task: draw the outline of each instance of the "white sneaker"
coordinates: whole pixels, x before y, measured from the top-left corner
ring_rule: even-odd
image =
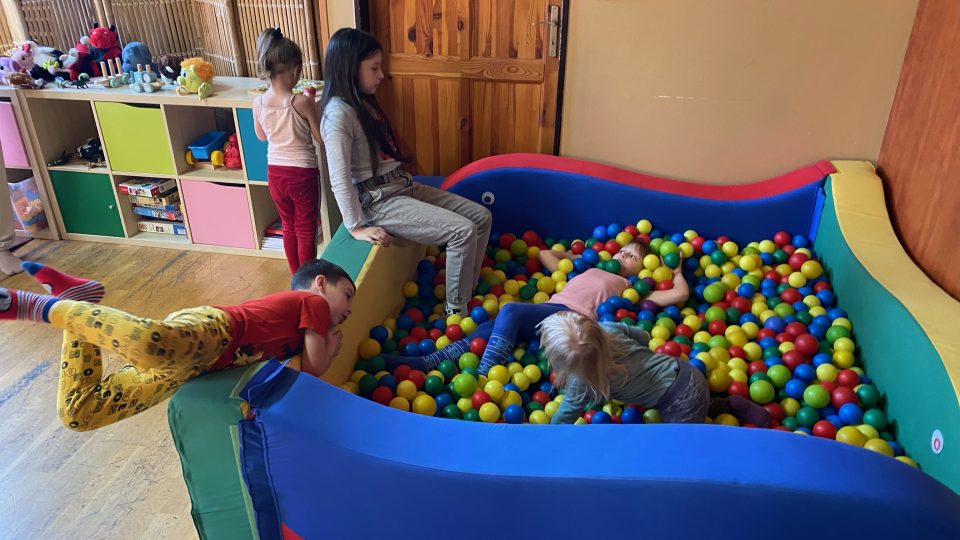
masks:
[[[445,308],[445,312],[448,317],[452,315],[461,315],[465,314],[467,310],[466,305],[456,305],[447,303]]]

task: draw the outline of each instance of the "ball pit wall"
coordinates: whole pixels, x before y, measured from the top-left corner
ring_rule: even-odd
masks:
[[[957,400],[960,382],[960,336],[955,327],[960,318],[960,304],[932,282],[907,256],[893,231],[886,209],[881,181],[869,162],[838,162],[826,185],[826,199],[814,246],[830,276],[838,296],[838,304],[846,310],[853,321],[859,356],[867,372],[885,395],[888,415],[896,427],[897,439],[924,470],[954,490],[960,493],[960,405]],[[934,431],[941,433],[940,453],[934,452]]]

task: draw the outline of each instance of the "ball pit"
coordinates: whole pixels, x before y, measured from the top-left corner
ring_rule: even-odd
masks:
[[[563,397],[550,381],[550,366],[535,340],[517,345],[512,361],[481,376],[475,372],[486,343],[478,337],[457,361],[444,360],[426,380],[421,372],[400,366],[391,374],[384,370],[380,351],[399,351],[406,356],[423,356],[468,336],[510,302],[545,302],[578,274],[576,264],[617,272],[612,256],[630,241],[638,240],[649,248],[641,269],[621,295],[608,298],[597,309],[598,320],[637,326],[651,334],[650,349],[690,361],[705,375],[714,397],[741,396],[767,407],[773,419],[769,428],[840,441],[891,457],[907,455],[890,430],[880,403],[881,394],[856,360],[853,326],[845,311],[836,305],[829,280],[804,236],[779,230],[772,238],[745,243],[742,248],[727,237],[705,238],[692,230],[670,235],[655,228],[651,220],[641,219],[632,228],[614,224],[596,227],[588,239],[543,239],[534,231],[492,236],[474,298],[468,304],[468,317],[442,315],[443,300],[432,287],[445,279],[445,257],[438,247],[419,263],[416,280],[403,284],[404,305],[398,316],[370,329],[369,338],[360,342],[354,376],[359,382],[343,389],[390,406],[396,381],[401,381],[395,393],[411,403],[412,412],[450,419],[487,422],[547,424]],[[659,411],[615,401],[593,404],[576,423],[580,424],[660,423]],[[692,294],[684,306],[663,308],[642,299],[653,290],[662,290],[681,263]],[[537,259],[540,250],[581,251],[583,258],[563,261],[559,271],[546,276]],[[738,426],[742,423],[733,415],[721,414],[704,422]],[[873,437],[852,436],[849,428],[873,427]],[[454,411],[447,403],[469,397],[469,406]]]

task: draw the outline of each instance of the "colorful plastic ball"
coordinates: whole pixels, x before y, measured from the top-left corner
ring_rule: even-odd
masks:
[[[795,399],[799,400],[803,399],[803,394],[806,389],[807,384],[801,380],[795,378],[789,380],[784,387],[788,396]]]
[[[375,339],[369,338],[361,341],[361,342],[358,348],[358,354],[360,358],[367,359],[379,355],[381,352],[381,345],[379,341]]]
[[[768,403],[773,400],[775,393],[774,387],[770,382],[763,380],[758,380],[750,384],[749,391],[750,397],[756,402],[762,404]]]
[[[457,394],[462,397],[467,397],[473,395],[477,390],[478,381],[473,375],[462,373],[455,376],[452,381]]]
[[[776,388],[783,388],[791,379],[791,371],[784,365],[773,365],[767,369],[766,373]]]
[[[882,410],[873,408],[875,409],[870,409],[864,412],[863,417],[863,423],[871,426],[878,430],[882,430],[887,426],[888,422],[887,415]]]
[[[437,366],[437,370],[442,373],[446,381],[450,381],[457,373],[457,367],[455,363],[451,360],[444,360]]]
[[[880,401],[881,395],[874,385],[863,384],[856,388],[856,393],[859,400],[864,406],[869,407],[875,405]]]
[[[818,421],[820,420],[820,416],[817,410],[809,406],[802,406],[797,412],[796,416],[798,421],[801,426],[810,428]]]
[[[471,408],[464,412],[463,413],[463,420],[468,421],[477,422],[481,421],[478,409]]]
[[[374,401],[383,405],[388,405],[392,401],[394,397],[393,392],[389,388],[382,386],[376,388],[372,391],[371,398]]]
[[[806,388],[803,395],[803,402],[815,409],[819,409],[827,406],[830,402],[830,393],[820,384],[813,384]]]
[[[461,370],[472,368],[477,369],[480,363],[480,358],[475,354],[471,352],[462,354],[458,361],[459,366]]]
[[[632,406],[628,406],[623,409],[621,413],[621,422],[624,424],[638,424],[643,422],[643,413],[639,408]]]
[[[445,332],[445,336],[451,341],[458,341],[464,337],[464,332],[459,324],[451,324],[446,327]]]
[[[407,380],[413,383],[418,390],[422,388],[426,378],[426,375],[422,371],[414,369],[410,371],[409,375],[407,376]]]
[[[519,405],[513,404],[506,407],[503,412],[504,419],[507,423],[518,424],[524,420],[525,416],[523,408]]]
[[[835,425],[827,420],[820,420],[814,424],[812,431],[815,436],[834,440],[838,431]]]
[[[437,408],[435,400],[431,397],[427,395],[419,395],[413,400],[412,407],[413,412],[427,416],[433,416],[436,412]]]
[[[417,387],[412,381],[404,380],[399,382],[396,388],[396,394],[400,397],[404,398],[408,401],[412,401],[416,397],[417,391]]]
[[[863,413],[861,407],[855,403],[850,402],[842,405],[839,409],[838,415],[843,422],[848,425],[852,425],[861,423],[863,418]]]
[[[654,424],[662,422],[662,417],[660,412],[656,409],[648,409],[642,415],[643,419],[643,423],[648,424]]]
[[[424,391],[431,396],[435,396],[443,391],[445,385],[443,379],[437,376],[428,376],[425,380],[423,387]]]
[[[369,337],[374,339],[380,343],[385,343],[390,337],[390,332],[384,325],[379,325],[374,327],[370,330]]]
[[[540,410],[534,410],[529,415],[529,424],[550,424],[550,415],[544,411]]]
[[[846,426],[839,429],[835,438],[838,441],[855,446],[862,447],[867,441],[867,437],[859,430],[855,427],[851,426]]]
[[[389,403],[389,407],[405,411],[410,411],[410,404],[409,400],[403,397],[398,396],[393,398]]]
[[[491,423],[496,422],[500,417],[500,409],[495,403],[487,402],[482,405],[479,409],[479,418],[482,422]]]
[[[461,419],[463,416],[463,412],[459,409],[457,405],[449,404],[442,408],[442,415],[447,418],[456,419]]]
[[[592,424],[608,424],[612,423],[611,416],[603,411],[590,411],[593,413],[590,418],[589,422]]]

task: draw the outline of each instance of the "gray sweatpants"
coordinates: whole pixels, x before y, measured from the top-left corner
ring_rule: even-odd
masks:
[[[2,151],[0,151],[0,251],[6,251],[10,249],[15,238],[15,233],[13,223],[13,212],[9,188],[7,181],[6,171],[3,160]]]
[[[471,298],[473,289],[477,283],[491,229],[492,216],[488,209],[479,204],[454,194],[415,182],[409,175],[403,175],[391,182],[360,194],[360,200],[365,222],[370,225],[381,227],[392,235],[427,245],[446,245],[446,299],[448,304],[462,306]]]

